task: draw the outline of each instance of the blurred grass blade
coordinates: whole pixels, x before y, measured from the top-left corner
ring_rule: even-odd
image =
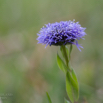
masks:
[[[69,101],[65,99],[65,103],[71,103]]]
[[[75,81],[70,73],[70,72],[67,71],[66,76],[66,90],[69,97],[72,103],[75,103],[73,102],[78,100],[78,93],[79,95],[78,90],[79,92],[78,87],[78,83]]]
[[[67,69],[68,69],[64,62],[63,61],[58,54],[57,52],[57,63],[60,69],[65,73],[66,73]]]
[[[47,97],[48,99],[48,103],[52,103],[52,102],[48,93],[46,92]]]

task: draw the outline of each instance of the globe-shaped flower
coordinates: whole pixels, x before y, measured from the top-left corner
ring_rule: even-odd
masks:
[[[77,46],[80,51],[80,48],[78,47],[83,47],[79,45],[77,40],[82,39],[83,39],[83,36],[87,34],[84,32],[86,28],[81,27],[81,24],[80,26],[79,22],[74,23],[76,22],[74,22],[75,20],[72,21],[63,21],[59,22],[51,23],[46,24],[45,27],[41,28],[41,29],[37,35],[38,35],[38,39],[37,37],[38,43],[46,44],[46,46],[48,45],[52,46],[51,45],[59,46],[69,44],[73,44]]]

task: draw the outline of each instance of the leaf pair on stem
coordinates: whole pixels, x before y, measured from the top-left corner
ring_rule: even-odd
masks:
[[[66,91],[71,102],[72,103],[73,103],[78,100],[79,96],[79,88],[77,78],[75,73],[73,69],[73,68],[70,67],[70,57],[72,49],[72,45],[70,45],[70,50],[68,50],[68,48],[64,45],[63,44],[60,48],[60,50],[65,61],[65,62],[62,60],[58,53],[57,54],[57,63],[60,69],[65,73],[66,77]],[[48,102],[48,103],[52,103],[52,102],[48,93],[45,94],[47,94]],[[71,103],[69,101],[65,99],[65,103]]]
[[[57,53],[57,62],[60,69],[65,73],[66,77],[66,90],[69,98],[72,103],[73,103],[78,100],[79,96],[79,88],[77,79],[76,75],[74,71],[70,66],[70,56],[72,49],[72,45],[70,46],[70,50],[68,51],[67,47],[63,45],[63,47],[62,45],[60,49],[64,59],[65,59],[65,63]]]

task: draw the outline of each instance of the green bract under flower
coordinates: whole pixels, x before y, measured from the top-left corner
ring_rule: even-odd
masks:
[[[50,46],[53,45],[57,46],[60,45],[58,46],[69,44],[73,44],[77,46],[80,51],[79,47],[81,47],[78,43],[78,41],[76,40],[83,39],[83,36],[87,34],[84,32],[86,28],[80,27],[82,26],[78,23],[80,22],[76,22],[76,23],[73,21],[60,21],[62,22],[49,23],[44,26],[46,27],[41,28],[41,29],[37,35],[38,35],[38,39],[37,37],[38,43],[45,44],[47,45],[45,46],[50,45]]]

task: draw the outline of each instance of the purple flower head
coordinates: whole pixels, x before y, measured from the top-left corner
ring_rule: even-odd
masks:
[[[63,21],[59,22],[51,23],[46,24],[45,27],[41,28],[41,29],[37,35],[38,35],[38,39],[37,37],[38,43],[46,44],[46,46],[48,45],[52,46],[51,45],[59,46],[68,44],[72,44],[76,45],[79,50],[80,50],[79,47],[81,47],[78,43],[78,41],[76,40],[83,39],[83,36],[87,34],[84,32],[86,28],[81,27],[81,24],[80,26],[79,22],[74,23],[76,22],[74,22],[75,20],[72,21]]]

